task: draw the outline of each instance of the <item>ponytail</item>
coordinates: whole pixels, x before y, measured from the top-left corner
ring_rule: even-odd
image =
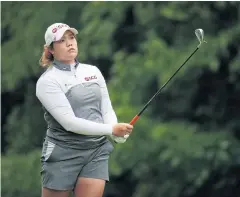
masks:
[[[52,53],[50,53],[49,49],[53,49],[53,44],[52,44],[48,47],[49,46],[44,46],[43,48],[43,52],[41,57],[39,61],[40,66],[44,68],[45,67],[46,67],[50,66],[54,59],[54,57]]]

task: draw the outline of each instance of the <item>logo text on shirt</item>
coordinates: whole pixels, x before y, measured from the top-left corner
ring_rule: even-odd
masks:
[[[97,79],[96,75],[92,76],[86,77],[84,79],[87,81],[94,80],[92,79]]]

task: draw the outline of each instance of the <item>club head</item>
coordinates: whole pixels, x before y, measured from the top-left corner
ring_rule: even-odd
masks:
[[[207,43],[204,39],[204,31],[201,29],[196,29],[195,31],[195,35],[196,35],[200,43],[198,46],[198,49],[200,47],[203,42]]]

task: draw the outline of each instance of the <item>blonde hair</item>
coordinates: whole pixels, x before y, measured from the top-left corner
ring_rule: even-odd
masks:
[[[50,66],[54,59],[54,57],[52,53],[51,54],[49,49],[53,49],[53,44],[49,45],[51,46],[45,46],[44,44],[43,51],[42,55],[39,61],[40,66],[42,67],[46,67]]]

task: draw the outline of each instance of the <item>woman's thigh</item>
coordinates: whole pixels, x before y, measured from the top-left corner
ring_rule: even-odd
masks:
[[[97,149],[92,155],[89,159],[86,165],[84,165],[80,174],[79,175],[78,180],[74,189],[75,197],[102,197],[104,191],[105,183],[109,181],[109,173],[108,162],[110,154],[113,150],[113,145],[109,142],[107,142]]]
[[[89,178],[81,177],[79,178],[74,191],[75,197],[101,197],[103,196],[105,184],[105,180],[99,179]]]

